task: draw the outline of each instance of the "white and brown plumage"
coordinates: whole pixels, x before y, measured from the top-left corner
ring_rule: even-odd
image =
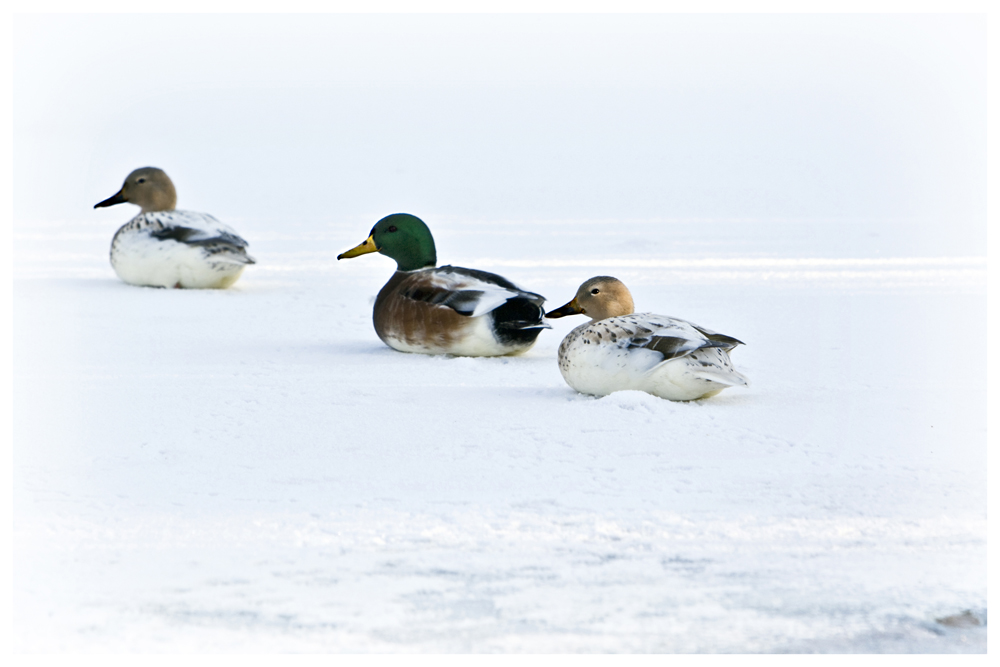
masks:
[[[227,288],[237,280],[246,266],[256,262],[246,252],[248,243],[231,228],[210,215],[196,212],[175,210],[176,194],[173,184],[164,171],[146,166],[130,173],[118,193],[97,204],[95,208],[110,206],[121,203],[132,203],[141,207],[140,213],[120,228],[113,237],[110,252],[110,261],[117,275],[125,282],[133,285],[187,288]]]
[[[522,289],[503,277],[483,271],[450,266],[436,267],[436,251],[430,231],[419,218],[406,214],[393,214],[377,222],[368,238],[360,245],[338,256],[342,260],[377,251],[397,261],[397,270],[379,292],[373,310],[373,320],[376,333],[388,346],[400,351],[427,354],[450,354],[460,356],[499,356],[524,352],[534,344],[541,330],[550,326],[543,322],[544,297]]]
[[[748,380],[733,367],[729,354],[741,341],[680,319],[648,313],[635,313],[632,297],[625,285],[613,277],[598,276],[583,283],[572,301],[545,316],[551,318],[584,313],[592,320],[568,333],[560,345],[558,353],[560,371],[568,384],[581,393],[602,396],[621,390],[640,390],[669,400],[684,401],[712,396],[731,386],[748,386]]]

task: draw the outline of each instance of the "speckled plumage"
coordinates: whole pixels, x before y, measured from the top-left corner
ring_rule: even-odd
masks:
[[[568,384],[581,393],[601,396],[621,390],[640,390],[671,400],[690,400],[711,396],[730,386],[748,386],[748,380],[734,369],[727,352],[740,342],[723,342],[709,338],[715,333],[682,320],[648,313],[641,313],[609,318],[583,324],[568,334],[560,345],[558,353],[560,371]]]
[[[206,213],[175,211],[141,213],[121,227],[114,235],[110,250],[110,262],[122,281],[136,285],[193,288],[226,288],[234,283],[247,265],[255,263],[245,250],[249,244],[232,229]]]
[[[599,276],[583,282],[573,300],[547,314],[550,319],[578,314],[589,315],[591,321],[576,328],[566,336],[559,347],[558,356],[560,372],[571,387],[582,393],[600,396],[623,390],[639,390],[670,400],[691,400],[713,396],[729,386],[748,386],[748,380],[733,368],[729,354],[741,341],[680,319],[649,313],[633,313],[634,304],[628,289],[617,278]]]

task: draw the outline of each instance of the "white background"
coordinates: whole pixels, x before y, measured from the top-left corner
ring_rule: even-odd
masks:
[[[934,620],[965,611],[985,623],[986,41],[982,17],[950,15],[365,16],[55,15],[14,19],[14,347],[15,615],[19,650],[202,651],[985,651],[983,627],[952,628]],[[441,261],[498,272],[561,305],[587,276],[611,272],[631,286],[639,308],[682,317],[747,341],[733,359],[754,384],[696,404],[677,404],[630,392],[596,400],[574,394],[559,377],[554,350],[575,321],[561,321],[523,358],[480,360],[404,356],[381,346],[370,327],[370,301],[391,270],[391,261],[372,256],[337,264],[335,254],[361,241],[377,218],[399,210],[422,216],[434,231]],[[258,263],[227,293],[146,290],[120,284],[105,260],[110,237],[133,211],[89,208],[115,192],[131,168],[162,166],[177,183],[180,207],[212,213],[244,234]]]

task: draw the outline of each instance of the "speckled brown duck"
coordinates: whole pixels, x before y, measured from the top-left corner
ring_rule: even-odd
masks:
[[[578,392],[600,396],[623,390],[640,390],[669,400],[686,401],[712,396],[731,386],[748,386],[748,380],[733,367],[729,354],[741,341],[680,319],[651,313],[634,313],[634,303],[628,288],[619,279],[599,275],[584,282],[570,302],[546,315],[549,319],[582,313],[592,319],[566,335],[559,348],[558,357],[560,370],[567,383]]]
[[[436,250],[430,230],[422,220],[410,214],[392,214],[378,221],[365,242],[338,256],[338,260],[376,252],[396,260],[397,269],[379,293],[375,302],[373,316],[375,330],[380,339],[394,349],[405,352],[467,356],[496,356],[522,353],[533,345],[542,329],[551,327],[543,322],[545,297],[523,290],[502,276],[479,270],[449,266],[437,267]]]

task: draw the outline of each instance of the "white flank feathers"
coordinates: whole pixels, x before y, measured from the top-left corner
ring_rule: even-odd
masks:
[[[711,396],[730,386],[748,386],[748,380],[734,369],[728,355],[731,345],[720,347],[688,321],[647,313],[638,313],[589,322],[574,329],[561,343],[558,354],[560,371],[568,384],[578,392],[600,396],[623,390],[640,390],[670,400],[691,400]],[[668,356],[654,348],[656,338],[670,338],[676,343],[675,356]]]
[[[118,276],[127,283],[146,286],[196,288],[226,288],[233,284],[239,277],[246,265],[255,263],[246,252],[247,243],[231,228],[209,214],[177,210],[140,214],[121,227],[114,236],[110,252],[110,261]]]

